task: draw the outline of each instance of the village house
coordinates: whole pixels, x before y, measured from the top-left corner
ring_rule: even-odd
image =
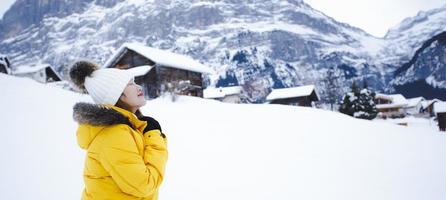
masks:
[[[10,74],[11,73],[10,71],[11,67],[10,69],[10,63],[7,57],[1,54],[0,55],[0,73]]]
[[[406,116],[406,111],[405,109],[408,104],[407,100],[403,95],[399,94],[389,94],[391,95],[383,94],[376,94],[375,98],[374,102],[375,100],[376,107],[379,113],[378,114],[379,117],[386,118],[390,117],[391,118],[401,118]]]
[[[210,88],[206,88],[204,91],[204,98],[209,99],[213,99],[229,103],[241,103],[242,101],[241,97],[242,91],[242,87],[240,86],[231,86],[233,87],[228,87]]]
[[[406,113],[410,115],[420,115],[422,112],[422,102],[426,101],[425,100],[424,97],[417,97],[413,98],[407,99],[408,104],[407,105],[405,109],[406,109]]]
[[[38,82],[43,83],[47,83],[60,81],[62,80],[58,73],[48,64],[37,64],[39,65],[23,66],[19,66],[11,73],[14,75],[20,77],[28,77],[37,81]]]
[[[441,131],[446,131],[446,102],[438,102],[434,104],[434,111],[436,115],[438,123],[439,129]]]
[[[104,68],[132,69],[132,73],[135,73],[135,82],[143,86],[145,94],[147,98],[156,98],[166,91],[171,91],[175,90],[177,94],[203,97],[203,91],[204,87],[203,74],[212,74],[212,70],[200,63],[188,57],[170,52],[145,46],[138,43],[124,43],[105,64]]]
[[[426,100],[422,102],[422,113],[426,115],[431,117],[435,116],[434,108],[434,104],[438,102],[440,102],[442,101],[437,99],[433,99],[431,100]]]
[[[314,106],[314,102],[319,101],[319,96],[316,91],[314,85],[307,85],[303,86],[289,88],[275,89],[274,88],[271,92],[266,98],[267,101],[271,104],[279,104],[288,105],[303,106],[310,107]]]

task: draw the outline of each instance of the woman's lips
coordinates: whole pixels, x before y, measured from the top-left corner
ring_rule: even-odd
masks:
[[[144,94],[142,92],[137,95],[138,96],[143,96]]]

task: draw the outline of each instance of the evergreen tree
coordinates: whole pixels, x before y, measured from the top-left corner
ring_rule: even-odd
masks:
[[[343,100],[339,109],[340,112],[357,118],[366,119],[374,119],[378,112],[376,106],[374,102],[375,94],[374,92],[367,88],[368,87],[366,82],[364,82],[364,88],[361,90],[357,87],[355,82],[353,82],[351,88],[351,92],[346,93],[343,98]]]

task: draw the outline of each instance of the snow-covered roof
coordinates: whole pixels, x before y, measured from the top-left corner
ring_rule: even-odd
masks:
[[[392,108],[406,107],[408,105],[408,101],[403,95],[399,94],[383,94],[377,93],[379,94],[376,94],[375,98],[379,98],[384,99],[391,101],[391,103],[387,104],[378,104],[375,106],[379,109]]]
[[[146,74],[154,67],[152,66],[145,65],[143,66],[139,66],[127,69],[126,71],[130,72],[132,75],[136,77],[145,75]]]
[[[19,66],[11,73],[14,74],[24,74],[33,73],[39,71],[48,67],[52,68],[51,67],[49,64],[37,64],[39,65],[23,66]]]
[[[403,95],[399,94],[383,94],[379,93],[377,94],[376,94],[375,98],[380,98],[389,100],[394,104],[406,104],[407,106],[408,102],[407,100]]]
[[[231,95],[240,94],[242,90],[242,87],[240,86],[231,86],[233,87],[228,87],[210,88],[206,88],[203,92],[203,93],[204,98],[212,99],[213,98],[223,98],[223,97]]]
[[[417,97],[413,98],[407,99],[408,102],[407,107],[415,107],[423,101],[425,100],[424,97]]]
[[[407,106],[407,104],[377,104],[376,107],[377,109],[381,109],[394,108],[402,108]]]
[[[438,102],[434,104],[434,112],[437,113],[446,113],[446,102]]]
[[[425,109],[431,105],[433,103],[437,102],[441,102],[441,100],[437,99],[434,99],[430,100],[426,100],[421,102],[423,110],[424,109]]]
[[[196,61],[189,57],[167,51],[145,46],[141,44],[137,43],[124,43],[106,63],[103,67],[111,67],[111,65],[124,55],[127,50],[131,50],[136,52],[141,55],[155,62],[156,65],[176,68],[191,71],[202,73],[206,73],[210,74],[214,72],[211,69]]]
[[[313,85],[307,85],[305,86],[304,86],[289,88],[273,89],[269,95],[267,96],[266,100],[271,101],[269,100],[281,99],[299,97],[312,95],[311,94],[314,90],[315,92],[315,86]]]

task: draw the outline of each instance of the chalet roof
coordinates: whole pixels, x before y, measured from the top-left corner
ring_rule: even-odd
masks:
[[[434,112],[437,113],[446,113],[446,102],[438,102],[434,104]]]
[[[431,105],[433,103],[437,102],[441,102],[441,100],[437,99],[434,99],[430,100],[426,100],[421,102],[423,110],[424,109],[425,109]]]
[[[23,74],[34,73],[44,69],[49,68],[53,71],[55,72],[51,67],[49,64],[39,64],[35,65],[32,65],[28,66],[22,65],[24,66],[19,66],[11,73],[16,74]]]
[[[425,100],[424,97],[417,97],[413,98],[407,99],[408,102],[407,107],[415,107],[423,101]]]
[[[213,98],[223,98],[223,97],[231,95],[240,94],[242,90],[242,87],[240,86],[231,86],[233,87],[228,87],[210,88],[206,88],[203,92],[203,93],[204,98],[212,99]]]
[[[136,77],[145,75],[146,74],[154,67],[152,66],[145,65],[143,66],[139,66],[127,69],[126,70],[132,74],[132,75]]]
[[[302,86],[289,88],[273,89],[269,95],[267,96],[266,100],[270,101],[271,100],[280,99],[291,98],[307,96],[310,96],[313,91],[315,91],[315,86],[313,85],[305,85],[307,86]],[[318,97],[317,93],[316,94]]]
[[[407,106],[408,102],[407,100],[403,95],[399,94],[385,94],[377,93],[375,97],[375,98],[379,98],[388,100],[392,102],[392,103],[399,104],[406,104]]]
[[[402,108],[407,107],[408,103],[409,103],[408,101],[403,95],[399,94],[383,94],[380,93],[376,94],[375,98],[381,99],[385,99],[390,101],[392,103],[384,104],[378,104],[376,105],[377,109],[396,108]]]
[[[124,43],[115,53],[105,64],[104,67],[106,68],[110,67],[119,59],[129,50],[131,50],[151,60],[156,63],[156,65],[169,67],[202,73],[206,73],[210,74],[214,72],[211,69],[196,61],[189,57],[167,51],[145,46],[139,43]]]
[[[381,109],[394,108],[403,108],[407,106],[407,104],[377,104],[376,107],[377,109]]]

